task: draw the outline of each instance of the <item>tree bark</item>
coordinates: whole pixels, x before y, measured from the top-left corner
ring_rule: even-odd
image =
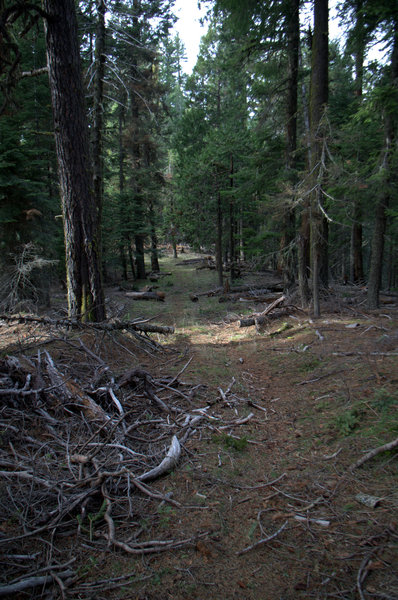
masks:
[[[353,203],[353,220],[351,230],[350,263],[350,278],[353,283],[360,284],[364,282],[363,259],[362,249],[363,239],[362,214],[361,201],[360,196],[355,195]],[[359,105],[362,101],[363,91],[363,68],[366,39],[366,35],[362,10],[363,4],[363,0],[356,0],[355,5],[355,40],[354,44],[355,78],[355,92]]]
[[[325,256],[325,243],[327,245],[326,230],[323,223],[324,218],[320,209],[323,197],[322,190],[322,184],[324,176],[324,164],[325,160],[324,145],[325,132],[323,120],[328,99],[328,0],[314,0],[314,31],[312,49],[311,73],[310,108],[311,154],[311,163],[310,178],[313,190],[311,200],[311,236],[312,282],[313,308],[315,317],[320,316],[320,304],[319,297],[321,274],[321,267],[323,275],[327,272],[329,266],[321,261]]]
[[[103,207],[103,133],[104,111],[104,88],[105,64],[105,5],[104,0],[97,0],[97,24],[95,42],[95,69],[94,92],[94,102],[93,111],[94,115],[92,147],[93,153],[93,185],[99,223],[98,232],[98,249],[101,254],[101,259],[103,253],[101,228]]]
[[[231,196],[229,204],[229,235],[230,257],[230,278],[232,283],[236,277],[236,272],[235,263],[236,259],[235,238],[236,222],[234,214],[234,202],[232,194],[233,194],[234,182],[234,158],[231,153],[230,160],[230,180]]]
[[[65,238],[68,304],[69,316],[100,321],[106,317],[100,265],[99,226],[98,209],[92,188],[92,176],[90,166],[89,137],[82,82],[75,7],[73,0],[43,0],[43,7],[50,17],[46,22],[47,59],[54,121],[55,138],[58,163]]]
[[[307,201],[305,201],[305,204],[302,210],[301,217],[301,226],[298,238],[298,275],[299,289],[301,304],[303,308],[307,308],[310,298],[310,290],[308,280],[308,273],[310,258],[310,232],[309,209]]]
[[[159,272],[160,270],[158,255],[158,251],[157,247],[158,243],[157,239],[155,223],[155,217],[153,204],[151,201],[149,209],[149,217],[151,232],[151,272]]]
[[[391,183],[392,153],[394,150],[396,130],[396,112],[390,107],[385,108],[385,144],[381,167],[381,175],[384,180],[380,187],[380,196],[376,206],[375,221],[372,240],[370,269],[368,283],[368,288],[367,305],[369,309],[374,309],[379,307],[379,294],[381,285],[384,247],[384,237],[387,219],[386,211],[390,205]],[[394,25],[394,38],[391,62],[391,70],[390,75],[392,88],[397,94],[398,82],[398,19],[396,19]]]
[[[144,252],[144,236],[140,234],[135,234],[135,246],[136,252],[135,254],[136,258],[135,262],[136,268],[136,275],[137,279],[145,279],[146,277],[145,265]]]
[[[216,268],[218,276],[218,282],[221,287],[223,284],[223,272],[222,249],[222,214],[221,195],[218,182],[217,183],[217,219],[216,242]]]
[[[351,229],[351,240],[350,263],[350,278],[353,283],[358,284],[362,284],[364,280],[363,261],[362,247],[363,241],[362,212],[359,198],[354,198],[353,215],[353,221]]]
[[[297,138],[297,116],[298,82],[299,44],[299,0],[290,0],[286,14],[287,30],[288,79],[286,126],[286,165],[287,177],[293,188],[296,182],[296,160]],[[294,208],[290,205],[286,207],[283,217],[283,230],[280,244],[281,256],[281,263],[284,275],[285,289],[287,290],[293,285],[295,280],[294,255],[293,244],[295,237],[295,217]]]

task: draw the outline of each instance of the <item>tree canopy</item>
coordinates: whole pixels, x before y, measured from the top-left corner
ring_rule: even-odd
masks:
[[[100,320],[104,315],[102,285],[122,278],[145,279],[147,272],[159,269],[159,247],[170,243],[177,254],[177,241],[216,254],[218,282],[238,276],[240,261],[250,261],[254,267],[280,269],[288,292],[298,286],[301,302],[320,314],[319,295],[334,281],[368,286],[368,307],[377,307],[380,288],[397,288],[397,197],[398,13],[396,5],[386,0],[346,0],[340,4],[340,23],[345,35],[339,43],[327,39],[328,1],[314,0],[315,24],[308,29],[300,19],[304,8],[299,0],[272,2],[206,1],[208,25],[192,75],[184,74],[185,46],[172,29],[175,19],[172,0],[69,2],[77,18],[75,37],[80,72],[69,81],[81,81],[81,101],[67,101],[69,71],[57,80],[52,69],[51,51],[61,40],[54,3],[3,2],[0,13],[0,32],[3,42],[0,75],[1,108],[0,125],[0,208],[1,260],[5,268],[26,244],[35,244],[37,255],[59,262],[53,276],[66,281],[71,313]],[[84,175],[64,176],[59,160],[66,155],[59,142],[61,120],[76,124],[72,147],[85,161],[86,192],[77,192],[76,201],[66,200],[68,184],[81,185]],[[377,40],[383,47],[383,58],[371,59],[371,48]],[[84,132],[86,146],[77,151],[77,141]],[[53,122],[52,112],[57,103],[60,111]]]

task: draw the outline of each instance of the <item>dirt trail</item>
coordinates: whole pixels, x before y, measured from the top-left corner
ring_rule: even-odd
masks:
[[[159,284],[166,293],[166,303],[136,303],[119,290],[108,290],[109,307],[136,317],[155,318],[158,323],[176,326],[176,334],[166,340],[165,353],[137,355],[137,366],[131,355],[114,356],[114,346],[104,358],[124,368],[139,366],[158,376],[176,374],[192,358],[181,378],[200,387],[201,395],[190,397],[190,413],[201,418],[194,433],[184,444],[182,456],[174,471],[153,483],[151,488],[178,502],[180,506],[154,500],[148,513],[130,525],[134,540],[178,540],[191,537],[197,541],[177,550],[152,555],[132,556],[115,549],[97,549],[96,541],[82,536],[76,551],[80,586],[129,574],[127,579],[92,587],[92,593],[65,591],[65,598],[102,598],[148,600],[274,600],[313,599],[361,600],[398,598],[398,495],[396,450],[379,454],[356,470],[349,469],[364,453],[398,437],[398,309],[392,306],[367,314],[353,303],[346,305],[338,299],[326,305],[322,318],[314,322],[300,310],[260,328],[241,328],[230,316],[262,309],[250,304],[219,304],[217,298],[201,298],[196,304],[189,301],[189,292],[214,288],[214,274],[176,265],[172,258],[163,259],[163,269],[174,273]],[[99,531],[107,525],[98,522]]]
[[[175,342],[194,358],[184,377],[209,384],[209,401],[213,403],[213,427],[188,440],[184,459],[172,475],[157,483],[157,488],[179,500],[186,508],[165,510],[158,533],[177,538],[207,532],[193,548],[158,556],[140,564],[140,573],[153,573],[152,579],[135,592],[128,592],[125,598],[150,599],[211,599],[268,600],[306,598],[398,598],[398,534],[396,518],[398,504],[396,454],[383,454],[352,473],[349,468],[364,452],[397,437],[397,311],[389,310],[388,316],[374,313],[367,315],[353,309],[323,315],[316,323],[300,312],[287,319],[288,328],[279,335],[269,336],[283,324],[275,321],[257,333],[254,328],[243,330],[236,324],[214,324],[216,309],[220,323],[220,308],[204,299],[203,316],[208,312],[212,322],[193,323],[180,326]],[[181,292],[172,298],[176,320],[183,320],[186,303]],[[235,377],[230,401],[224,401],[218,387],[225,391]],[[223,424],[251,416],[246,423],[227,428]],[[366,505],[368,497],[379,498],[374,509]],[[221,308],[224,313],[239,310],[233,305]]]

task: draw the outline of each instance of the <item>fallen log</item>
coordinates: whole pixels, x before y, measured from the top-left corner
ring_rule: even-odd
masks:
[[[234,294],[238,294],[246,292],[253,292],[256,290],[260,290],[264,293],[268,293],[279,292],[283,291],[283,284],[280,282],[274,282],[266,285],[263,281],[263,283],[251,284],[246,284],[238,286],[232,286],[230,289],[228,294],[223,294],[223,296],[233,296]],[[225,286],[219,286],[219,287],[209,290],[203,292],[193,293],[190,294],[190,299],[195,302],[201,297],[205,296],[209,297],[221,294],[225,291]]]
[[[231,293],[236,293],[257,290],[263,290],[267,289],[270,292],[279,292],[283,291],[283,284],[280,282],[273,282],[269,283],[261,282],[263,283],[251,284],[247,284],[239,286],[231,286]]]
[[[164,301],[165,299],[165,293],[163,292],[141,291],[143,292],[126,292],[126,296],[133,299],[134,300],[149,300]]]
[[[215,262],[211,261],[207,261],[202,264],[196,267],[196,270],[200,270],[207,269],[214,270],[216,269],[216,265]]]
[[[52,319],[48,317],[41,317],[30,315],[7,315],[1,314],[0,321],[24,323],[37,323],[49,326],[58,327],[63,327],[67,329],[90,329],[103,331],[126,330],[132,330],[147,333],[152,333],[171,334],[175,332],[174,327],[156,325],[147,322],[139,321],[122,321],[116,320],[112,322],[83,322],[71,319]]]
[[[210,260],[210,261],[213,260],[211,256],[207,256],[203,257],[190,259],[186,259],[178,263],[176,263],[176,266],[185,266],[187,265],[199,263]]]
[[[253,291],[253,293],[236,293],[236,292],[223,295],[219,297],[219,302],[236,302],[240,301],[245,302],[269,303],[273,302],[276,298],[275,293],[268,289],[262,289],[264,290]]]
[[[249,318],[240,320],[240,327],[244,327],[256,325],[261,325],[267,321],[266,316],[275,308],[279,305],[286,299],[286,295],[282,295],[271,303],[262,313],[256,314]]]
[[[223,292],[225,287],[222,286],[215,288],[212,290],[208,290],[204,292],[199,292],[195,294],[193,293],[190,294],[190,299],[195,302],[198,301],[199,297],[209,297],[217,295],[222,292]]]
[[[156,282],[161,278],[166,276],[170,276],[173,274],[170,272],[153,272],[148,275],[150,281],[152,282]]]
[[[267,323],[268,320],[266,316],[260,316],[256,318],[252,317],[245,319],[241,319],[239,323],[240,328],[241,327],[247,327],[256,325],[261,325]]]

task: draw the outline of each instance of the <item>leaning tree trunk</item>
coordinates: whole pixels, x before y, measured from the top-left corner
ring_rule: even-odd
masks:
[[[97,213],[97,207],[93,193],[89,151],[89,136],[82,81],[75,9],[74,0],[43,0],[43,7],[50,16],[46,23],[47,60],[53,111],[55,137],[63,215],[66,256],[67,289],[69,316],[100,321],[106,318],[100,264],[99,233],[100,224]]]
[[[321,266],[324,274],[328,266],[322,263],[322,259],[325,255],[325,236],[324,217],[320,209],[323,197],[322,186],[324,175],[325,157],[324,140],[325,134],[323,120],[328,99],[328,0],[314,0],[314,30],[312,50],[311,73],[310,108],[311,154],[312,162],[310,171],[313,191],[311,198],[311,242],[313,309],[315,318],[320,315],[319,291],[321,276]]]
[[[384,247],[384,240],[387,218],[386,212],[390,203],[392,168],[392,154],[394,150],[396,131],[396,113],[392,107],[388,106],[385,110],[385,144],[381,168],[381,172],[384,178],[383,184],[380,187],[380,195],[376,207],[375,222],[372,240],[370,269],[368,283],[368,289],[367,304],[368,308],[373,309],[378,308],[379,304],[379,294],[381,285]],[[398,82],[398,18],[394,24],[394,39],[391,63],[391,87],[397,94]]]

